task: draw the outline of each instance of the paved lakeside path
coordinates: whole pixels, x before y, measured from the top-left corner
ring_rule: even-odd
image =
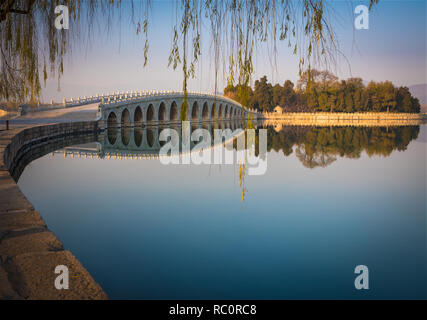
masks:
[[[20,116],[13,116],[10,120],[11,123],[19,124],[20,123],[36,124],[41,123],[51,123],[71,121],[89,121],[95,119],[99,103],[95,103],[82,106],[62,108],[55,108],[57,109],[39,111],[29,112],[27,114]],[[3,116],[0,120],[0,124],[4,123],[7,116],[3,115]]]

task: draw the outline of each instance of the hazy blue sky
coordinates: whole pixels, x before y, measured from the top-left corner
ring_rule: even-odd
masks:
[[[67,57],[61,82],[61,91],[57,92],[57,79],[48,80],[43,92],[43,99],[61,100],[64,96],[68,98],[117,90],[179,90],[182,86],[182,75],[181,70],[174,71],[167,67],[171,43],[174,12],[171,1],[153,1],[150,16],[149,36],[150,46],[148,66],[143,69],[143,39],[135,35],[135,28],[123,18],[121,23],[113,23],[113,29],[108,33],[102,28],[94,30],[93,39],[88,46],[87,42],[74,48],[72,54]],[[368,81],[373,80],[377,81],[390,80],[397,85],[412,85],[426,82],[426,4],[425,0],[409,1],[400,1],[382,0],[370,13],[369,30],[354,30],[354,8],[359,4],[368,4],[370,1],[352,1],[342,0],[329,3],[334,15],[334,25],[341,51],[344,56],[333,70],[341,78],[356,76]],[[254,61],[255,79],[265,74],[274,83],[289,79],[295,82],[298,78],[298,59],[284,43],[279,43],[277,70],[272,67],[265,47],[259,47]],[[212,57],[210,53],[211,45],[209,34],[206,30],[202,39],[202,56],[196,72],[196,79],[190,81],[188,90],[212,91],[214,83]],[[225,78],[221,73],[220,79],[220,92],[224,86]],[[68,31],[73,33],[73,24]]]

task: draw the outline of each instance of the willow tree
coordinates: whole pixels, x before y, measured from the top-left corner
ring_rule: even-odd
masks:
[[[27,100],[35,102],[40,95],[42,81],[46,81],[48,77],[57,77],[59,82],[64,69],[63,64],[65,55],[70,52],[73,44],[83,43],[93,32],[96,20],[108,28],[112,26],[112,21],[124,11],[135,27],[135,32],[145,36],[144,55],[144,65],[146,64],[148,48],[147,34],[149,2],[140,2],[136,6],[133,1],[125,3],[129,9],[122,9],[122,0],[2,0],[0,4],[0,99],[13,100],[19,102]],[[72,26],[72,31],[64,29],[58,30],[55,26],[55,21],[58,15],[54,9],[61,4],[67,7],[69,12],[69,25]]]
[[[271,62],[275,65],[278,41],[285,41],[294,54],[298,56],[300,73],[314,64],[330,64],[336,58],[338,50],[328,3],[322,0],[172,0],[175,4],[176,19],[172,32],[172,41],[169,64],[174,70],[181,64],[183,75],[184,109],[180,119],[187,117],[187,80],[195,76],[195,69],[201,54],[201,39],[207,35],[211,40],[215,73],[215,94],[217,90],[217,81],[221,68],[229,84],[238,83],[241,89],[249,85],[253,71],[253,58],[259,44],[265,43],[272,49]],[[58,75],[58,82],[63,71],[63,58],[70,48],[72,43],[82,42],[82,38],[93,31],[94,16],[102,16],[106,19],[97,19],[111,28],[115,14],[124,19],[129,15],[135,25],[137,34],[141,33],[145,36],[144,55],[144,66],[147,61],[148,42],[147,38],[149,1],[138,1],[139,11],[132,1],[126,3],[124,14],[117,14],[117,10],[123,6],[121,0],[3,0],[0,6],[0,42],[1,53],[0,98],[13,99],[20,101],[27,99],[34,100],[40,95],[42,77],[45,82],[48,76]],[[56,30],[54,26],[55,15],[54,8],[60,4],[66,5],[70,10],[70,25],[78,25],[79,32],[68,33],[64,30]],[[210,35],[203,34],[203,25],[207,26]],[[370,0],[370,7],[379,1]]]

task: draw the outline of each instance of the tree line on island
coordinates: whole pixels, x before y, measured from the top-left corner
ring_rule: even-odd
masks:
[[[390,81],[378,82],[371,81],[366,86],[360,78],[350,78],[346,80],[340,80],[330,72],[313,69],[303,72],[295,87],[292,81],[286,80],[283,85],[269,83],[266,76],[255,81],[254,87],[229,84],[224,90],[224,95],[229,97],[246,106],[257,109],[263,112],[272,112],[276,106],[282,107],[284,112],[395,112],[420,113],[420,104],[417,98],[413,97],[407,87],[395,87]]]

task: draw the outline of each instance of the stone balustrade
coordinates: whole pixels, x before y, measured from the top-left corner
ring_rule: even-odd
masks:
[[[185,94],[181,91],[163,90],[162,91],[152,90],[150,91],[118,91],[111,94],[109,93],[96,94],[95,96],[85,97],[78,97],[77,99],[71,98],[68,101],[65,97],[63,100],[63,105],[67,107],[92,103],[96,103],[100,102],[104,104],[110,104],[118,102],[127,102],[133,101],[139,98],[145,97],[168,96],[182,96]],[[218,98],[224,99],[239,106],[243,108],[239,103],[227,97],[210,93],[190,91],[188,91],[187,94],[193,96],[205,97]],[[254,112],[252,109],[249,111]]]

